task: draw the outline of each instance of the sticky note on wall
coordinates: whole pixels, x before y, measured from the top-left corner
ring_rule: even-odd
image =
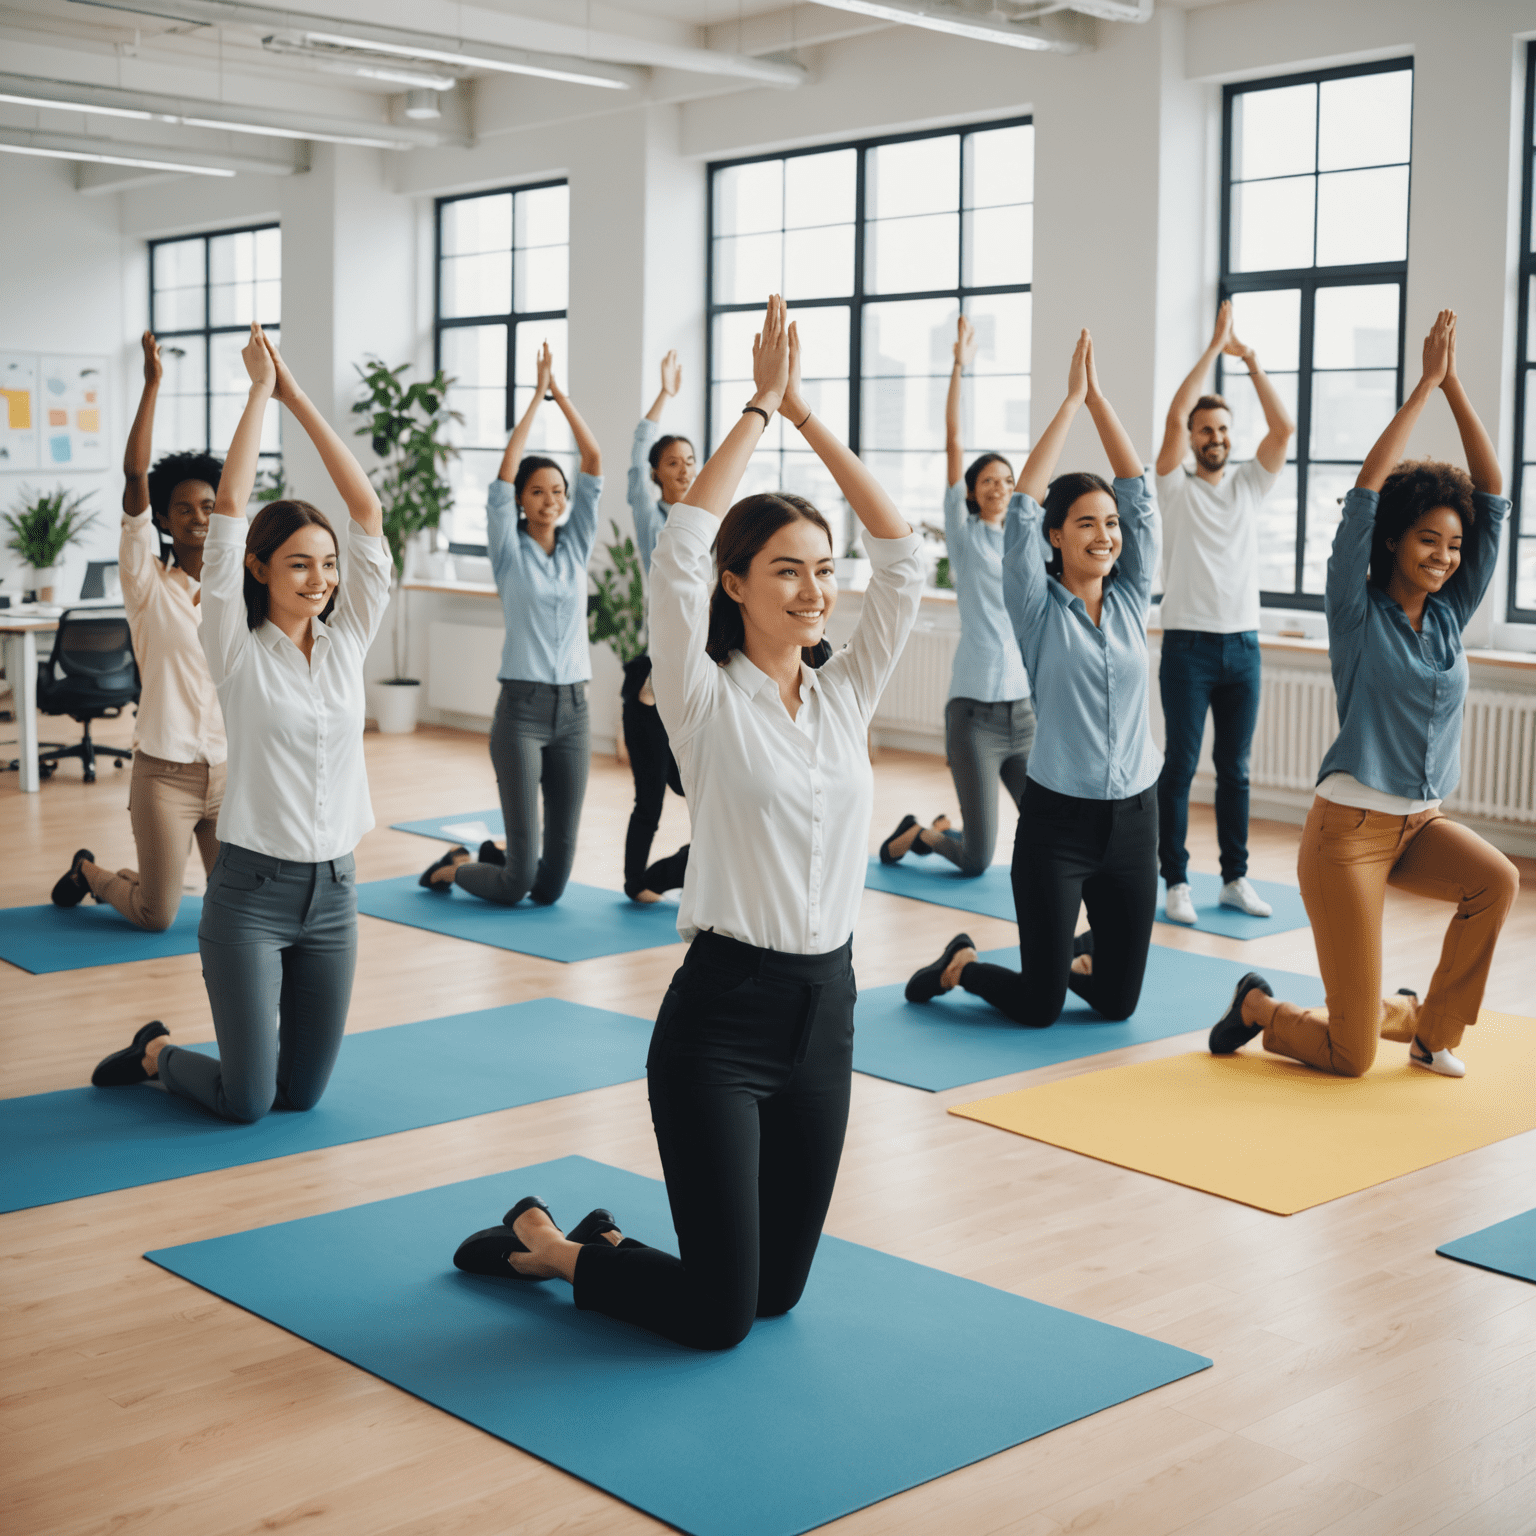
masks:
[[[6,408],[8,429],[15,431],[30,431],[32,426],[31,413],[31,391],[23,390],[5,389],[0,391],[0,396],[4,397]]]
[[[48,412],[48,426],[53,427],[68,427],[68,414],[66,409],[50,408]]]
[[[77,425],[80,432],[95,433],[100,430],[100,411],[91,407],[77,411]]]
[[[56,465],[70,462],[72,455],[70,435],[66,434],[52,436],[49,440],[50,451],[52,460]]]

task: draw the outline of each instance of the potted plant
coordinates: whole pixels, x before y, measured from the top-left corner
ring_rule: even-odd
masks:
[[[614,542],[605,545],[606,565],[590,572],[594,590],[588,596],[588,630],[591,643],[607,643],[623,668],[645,653],[647,647],[645,593],[642,565],[632,538],[623,535],[617,523],[612,523]],[[622,730],[618,735],[616,756],[622,762],[626,760]]]
[[[85,531],[97,521],[97,512],[85,513],[82,509],[92,492],[70,494],[61,486],[50,494],[39,494],[22,487],[22,504],[16,512],[3,514],[11,535],[6,545],[33,569],[38,602],[52,603],[57,564],[67,546],[80,541]]]
[[[409,654],[408,613],[400,588],[408,544],[419,532],[437,528],[453,494],[444,469],[458,451],[446,438],[450,423],[463,423],[463,415],[447,406],[447,394],[453,382],[440,370],[429,380],[406,385],[403,378],[411,366],[405,363],[392,369],[375,356],[358,368],[366,393],[352,405],[352,413],[366,417],[355,435],[370,437],[374,454],[381,462],[370,475],[383,507],[384,534],[393,560],[393,676],[370,685],[374,716],[382,733],[409,733],[415,726],[420,680],[406,676]]]

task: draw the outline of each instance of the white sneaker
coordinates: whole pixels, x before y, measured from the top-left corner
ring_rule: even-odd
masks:
[[[1447,1077],[1460,1078],[1466,1074],[1466,1064],[1447,1048],[1430,1053],[1416,1037],[1410,1047],[1410,1062],[1425,1069]]]
[[[1245,876],[1224,884],[1221,889],[1219,900],[1220,905],[1237,909],[1249,915],[1259,917],[1270,917],[1273,913],[1273,907],[1261,898]]]
[[[1168,886],[1166,895],[1165,908],[1166,917],[1169,921],[1192,926],[1197,923],[1197,914],[1192,898],[1191,887],[1187,882]]]

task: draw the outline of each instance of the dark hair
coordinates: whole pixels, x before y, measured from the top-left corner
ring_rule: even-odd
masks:
[[[683,434],[669,434],[661,436],[651,447],[648,456],[649,464],[653,474],[658,470],[661,458],[670,446],[677,442],[687,443],[690,449],[694,448],[693,441]]]
[[[1443,461],[1421,460],[1399,462],[1383,483],[1375,516],[1369,570],[1369,582],[1385,591],[1395,567],[1395,552],[1387,547],[1389,541],[1399,541],[1425,514],[1443,505],[1458,514],[1464,529],[1474,523],[1473,483],[1465,470]]]
[[[994,462],[1003,463],[1012,475],[1011,463],[1003,454],[988,452],[981,455],[966,469],[964,477],[966,488],[966,505],[969,512],[974,515],[979,515],[979,507],[975,497],[975,487],[980,474],[987,466]]]
[[[329,533],[339,556],[339,546],[334,529],[324,514],[311,504],[294,498],[267,503],[251,522],[246,539],[246,552],[268,566],[284,543],[304,526],[317,526]],[[268,618],[269,589],[245,568],[243,590],[249,630],[256,630]],[[335,592],[319,617],[324,621],[331,616],[335,605]]]
[[[222,460],[201,452],[181,452],[163,456],[149,471],[147,478],[152,519],[157,528],[164,529],[170,503],[177,487],[188,482],[204,482],[217,491],[223,466]],[[175,557],[168,541],[164,541],[162,559],[168,562]]]
[[[528,482],[535,473],[543,469],[554,469],[561,477],[563,489],[568,493],[569,489],[569,482],[561,465],[550,457],[536,455],[527,455],[520,461],[514,479],[514,493],[519,505],[521,496]]]
[[[1060,475],[1050,482],[1043,505],[1042,534],[1049,546],[1049,531],[1063,529],[1071,508],[1082,496],[1101,491],[1116,499],[1113,487],[1100,476],[1090,472],[1071,472]],[[1046,569],[1048,575],[1058,577],[1062,575],[1062,556],[1060,550],[1051,545]]]
[[[753,560],[777,531],[800,519],[815,525],[827,536],[830,551],[833,546],[832,532],[823,514],[807,499],[785,492],[751,495],[733,505],[722,520],[714,544],[717,579],[710,603],[706,653],[716,662],[724,665],[732,651],[743,648],[746,633],[739,604],[726,593],[722,576],[728,571],[744,579]],[[802,656],[807,665],[819,668],[832,653],[824,638],[816,647],[802,647]]]
[[[1186,425],[1186,429],[1192,429],[1193,422],[1195,415],[1202,411],[1218,409],[1227,411],[1231,416],[1231,409],[1227,402],[1222,396],[1215,394],[1207,394],[1201,396],[1190,410]]]

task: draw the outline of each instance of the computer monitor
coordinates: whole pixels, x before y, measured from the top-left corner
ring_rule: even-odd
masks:
[[[109,598],[121,598],[118,560],[101,561],[93,560],[88,563],[80,595],[81,600]]]

